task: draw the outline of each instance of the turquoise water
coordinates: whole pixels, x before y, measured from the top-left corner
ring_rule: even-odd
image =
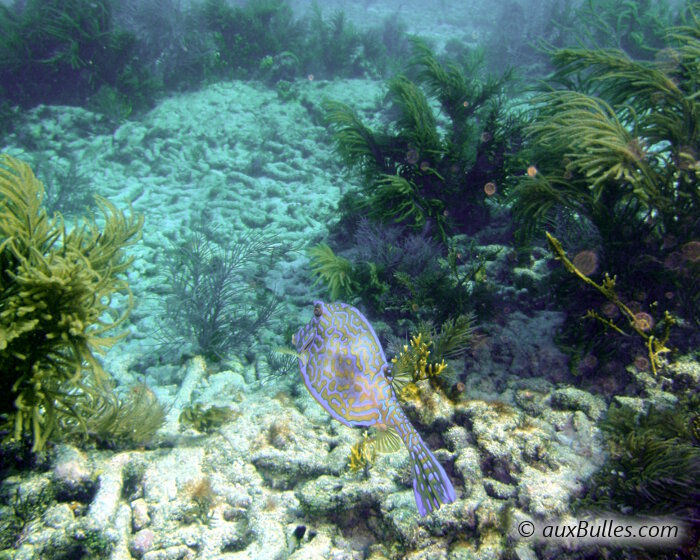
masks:
[[[370,2],[314,5],[299,2],[67,1],[0,4],[0,238],[0,362],[3,373],[0,529],[2,558],[465,558],[638,557],[691,557],[696,554],[700,464],[698,409],[699,158],[697,5],[636,2],[544,3]],[[321,347],[291,336],[312,320],[318,301],[352,304],[372,328],[370,341],[343,325],[338,343]],[[654,521],[681,531],[681,539],[539,539],[548,525],[580,528],[588,513],[617,527]],[[454,492],[434,490],[431,476],[446,477]]]

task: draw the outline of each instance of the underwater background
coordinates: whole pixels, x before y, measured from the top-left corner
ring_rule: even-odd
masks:
[[[1,0],[0,13],[0,558],[225,559],[700,558],[700,3],[646,0],[454,1]],[[665,521],[682,527],[682,538],[662,546],[627,541],[525,538],[522,523],[574,523],[587,517]],[[423,444],[411,443],[376,418],[346,425],[359,394],[402,415]],[[307,338],[320,309],[348,310],[349,323],[334,322],[340,342],[320,347]],[[340,391],[338,401],[325,400],[308,379],[315,370]],[[431,494],[420,486],[423,448],[427,480],[441,479],[442,489]],[[356,321],[371,349],[357,352]],[[381,382],[359,391],[363,371]]]

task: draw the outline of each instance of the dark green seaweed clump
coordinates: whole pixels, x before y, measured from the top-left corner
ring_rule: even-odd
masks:
[[[691,524],[695,531],[693,541],[697,543],[698,536],[697,523],[700,518],[700,418],[698,414],[698,396],[684,398],[672,409],[651,406],[646,412],[640,414],[628,408],[612,406],[602,426],[606,439],[609,454],[609,458],[593,478],[590,487],[576,505],[579,510],[618,512],[627,515],[645,515],[674,516]]]
[[[484,263],[496,254],[476,254],[474,246],[458,235],[478,232],[491,222],[490,208],[506,189],[511,171],[516,164],[519,141],[519,119],[506,110],[505,89],[509,74],[494,79],[485,73],[478,54],[474,54],[463,64],[438,58],[423,41],[413,40],[414,54],[406,73],[389,80],[387,100],[392,121],[380,130],[367,126],[352,108],[336,101],[325,102],[326,119],[334,135],[339,156],[362,176],[362,187],[348,192],[340,203],[341,218],[336,230],[339,250],[322,243],[311,249],[313,272],[328,286],[331,298],[358,299],[389,320],[409,317],[439,321],[476,309],[488,298],[484,275]],[[434,106],[438,105],[447,122],[441,127]]]
[[[109,91],[117,113],[127,116],[133,106],[148,106],[154,90],[152,79],[146,67],[139,63],[135,34],[115,27],[113,4],[110,0],[30,0],[26,2],[15,2],[12,7],[0,5],[0,33],[4,39],[0,42],[0,85],[0,96],[24,107],[31,107],[40,103],[83,104],[85,100],[101,91],[103,96]]]
[[[136,111],[148,108],[162,91],[190,89],[208,83],[230,78],[259,79],[292,97],[291,85],[294,80],[314,75],[320,78],[377,76],[385,75],[396,59],[408,51],[401,24],[392,18],[368,30],[361,30],[352,25],[341,10],[325,17],[318,5],[305,17],[297,18],[287,0],[257,0],[235,5],[225,0],[204,0],[190,4],[171,0],[144,0],[140,2],[114,2],[110,0],[15,0],[10,5],[0,4],[0,107],[0,130],[11,128],[11,106],[30,108],[42,103],[81,105],[102,114],[113,124],[119,123]]]
[[[392,222],[419,231],[429,222],[434,229],[433,235],[445,242],[449,233],[477,231],[489,221],[485,201],[489,194],[484,191],[486,183],[492,182],[497,191],[505,186],[510,160],[518,145],[518,121],[506,115],[504,89],[510,75],[494,78],[485,74],[481,59],[476,53],[462,66],[451,60],[440,61],[424,42],[415,39],[413,57],[406,76],[402,74],[388,81],[388,100],[394,116],[391,125],[377,131],[365,125],[353,109],[341,103],[330,101],[326,103],[326,118],[333,132],[339,154],[347,164],[361,172],[365,178],[361,191],[347,193],[343,205],[344,211],[366,214],[375,220]],[[438,118],[431,105],[434,100],[448,119],[445,133],[440,132]]]
[[[209,433],[217,429],[222,425],[235,419],[238,414],[227,406],[210,406],[205,409],[201,403],[197,403],[183,409],[179,417],[179,422],[185,426],[190,426],[198,431],[202,432]]]
[[[561,31],[561,37],[567,40],[566,45],[583,45],[589,48],[617,49],[623,51],[633,59],[646,59],[653,60],[657,52],[665,47],[667,30],[679,24],[680,17],[678,5],[667,1],[643,0],[628,1],[610,0],[587,0],[574,10],[569,10],[567,18],[564,12],[555,18]]]

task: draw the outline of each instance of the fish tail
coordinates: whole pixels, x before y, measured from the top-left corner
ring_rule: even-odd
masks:
[[[413,479],[413,488],[417,507],[421,516],[439,509],[441,503],[447,504],[455,501],[456,497],[454,488],[444,469],[402,412],[396,411],[395,426],[408,450],[411,461],[411,468]]]
[[[440,503],[453,503],[456,498],[455,490],[444,469],[437,459],[427,447],[418,434],[415,433],[417,439],[409,450],[412,466],[414,496],[420,515],[424,516],[429,512],[435,511],[440,508]]]

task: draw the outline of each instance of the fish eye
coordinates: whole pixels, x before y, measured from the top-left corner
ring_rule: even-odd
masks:
[[[320,317],[322,314],[322,307],[320,303],[316,303],[314,307],[314,316],[316,317]]]

